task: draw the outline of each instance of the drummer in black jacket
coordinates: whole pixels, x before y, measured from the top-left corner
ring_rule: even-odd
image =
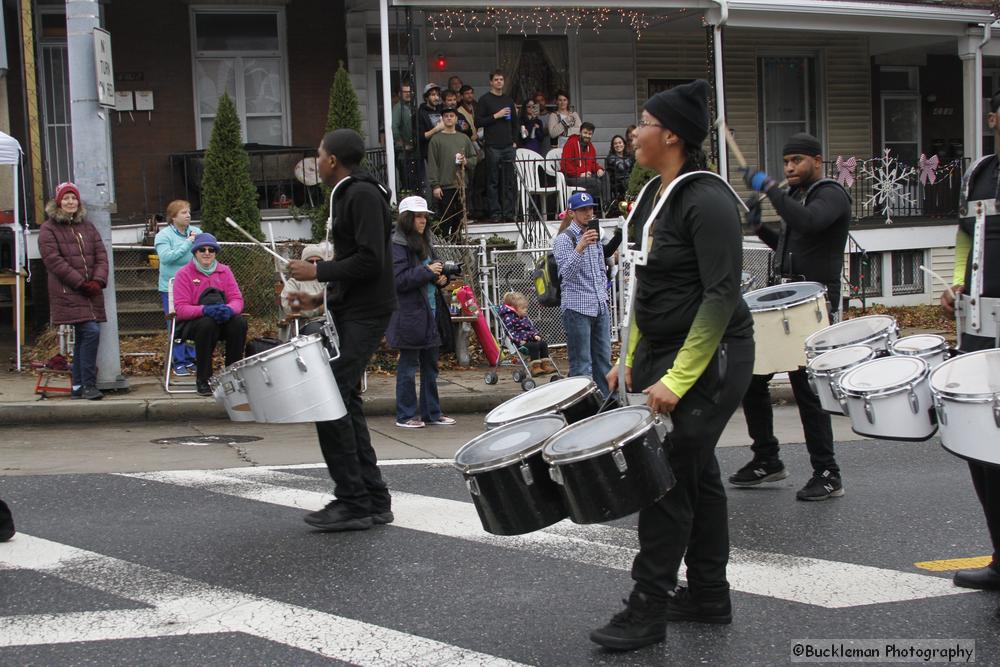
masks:
[[[640,511],[638,524],[639,550],[632,567],[633,589],[625,609],[590,635],[594,643],[624,651],[664,640],[667,621],[731,623],[732,612],[726,570],[729,552],[727,501],[714,448],[749,383],[754,359],[753,322],[741,294],[742,238],[738,198],[725,181],[712,173],[684,174],[705,169],[701,145],[708,133],[708,82],[699,80],[658,94],[645,103],[636,143],[637,163],[659,172],[639,197],[632,217],[638,230],[649,219],[655,220],[647,264],[637,267],[635,303],[625,362],[625,386],[647,394],[647,404],[655,413],[671,413],[674,429],[664,444],[677,484],[664,497]],[[678,570],[683,559],[687,566],[687,587],[678,587]],[[617,367],[607,375],[612,390],[618,383]],[[672,183],[669,198],[656,209]]]
[[[362,407],[360,386],[367,364],[381,341],[396,303],[390,246],[391,227],[388,191],[373,178],[359,169],[365,150],[363,139],[354,130],[338,129],[325,135],[318,151],[318,171],[324,182],[333,188],[331,195],[332,237],[336,259],[315,264],[296,260],[289,263],[289,273],[297,280],[318,280],[329,284],[327,306],[339,333],[340,357],[330,364],[348,413],[339,420],[316,423],[321,449],[335,487],[335,498],[323,509],[306,515],[305,522],[323,531],[361,530],[393,521],[390,495],[380,472]],[[309,310],[320,305],[322,296],[299,292],[287,295],[292,310]]]
[[[745,181],[751,189],[765,194],[781,217],[779,230],[762,224],[759,204],[751,208],[748,218],[752,231],[775,251],[773,267],[776,281],[811,281],[825,284],[832,322],[840,307],[840,281],[851,213],[851,198],[837,181],[823,178],[822,148],[817,138],[805,133],[799,133],[792,136],[783,148],[784,170],[790,189],[785,191],[762,170],[745,170]],[[831,418],[822,410],[818,397],[810,387],[805,368],[787,373],[798,408],[814,475],[796,495],[799,500],[817,501],[844,495],[840,469],[835,459]],[[774,375],[754,375],[743,401],[743,408],[752,442],[753,459],[728,479],[733,485],[745,487],[785,479],[788,473],[779,457],[779,445],[773,429],[773,415],[768,383]],[[773,341],[757,341],[761,344],[777,344]]]

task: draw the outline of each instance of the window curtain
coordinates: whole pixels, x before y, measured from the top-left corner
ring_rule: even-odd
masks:
[[[567,72],[568,70],[568,54],[567,41],[563,38],[557,37],[555,38],[539,38],[538,41],[545,56],[556,83],[556,90],[563,90],[568,92]],[[554,96],[555,90],[545,91],[548,96]]]
[[[499,63],[498,68],[505,74],[505,80],[504,93],[509,95],[514,85],[514,77],[519,64],[523,47],[523,38],[519,37],[510,37],[504,36],[499,39]]]

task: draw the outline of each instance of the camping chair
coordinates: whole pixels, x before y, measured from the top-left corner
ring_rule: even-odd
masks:
[[[174,280],[172,277],[168,283],[168,312],[166,317],[169,322],[169,332],[164,370],[164,390],[168,393],[196,393],[196,381],[192,380],[186,381],[178,381],[172,380],[173,362],[173,351],[177,330],[177,325],[173,292]]]
[[[521,210],[527,219],[531,196],[541,196],[541,209],[543,220],[548,220],[547,207],[548,195],[560,196],[560,189],[556,186],[544,186],[540,183],[539,174],[539,167],[543,160],[541,155],[529,149],[517,148],[515,164],[518,176],[518,187]]]
[[[561,210],[565,209],[570,195],[576,192],[586,191],[583,187],[567,185],[565,174],[561,171],[561,160],[562,148],[553,148],[547,153],[543,164],[545,168],[546,173],[555,178],[561,201],[560,206]]]

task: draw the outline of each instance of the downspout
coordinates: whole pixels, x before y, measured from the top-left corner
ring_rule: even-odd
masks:
[[[713,27],[714,69],[717,117],[716,123],[718,154],[718,172],[724,179],[728,180],[728,149],[726,141],[724,77],[723,68],[722,27],[726,24],[729,15],[728,0],[715,0],[720,7],[720,16],[718,21]]]
[[[991,23],[985,23],[983,30],[983,38],[976,49],[975,56],[975,115],[977,127],[982,121],[983,113],[982,104],[982,100],[984,92],[982,89],[982,67],[983,57],[982,53],[983,49],[991,37]],[[973,163],[982,157],[982,134],[984,128],[978,127],[976,142],[974,149],[974,158]]]
[[[391,204],[396,204],[396,184],[394,138],[392,132],[392,112],[391,71],[389,41],[388,12],[388,0],[380,0],[380,34],[382,77],[383,115],[386,163],[387,185],[390,195]]]

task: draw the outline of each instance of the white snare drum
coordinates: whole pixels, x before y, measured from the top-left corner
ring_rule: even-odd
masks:
[[[235,368],[242,362],[236,362],[223,370],[217,375],[211,377],[209,383],[216,401],[224,407],[231,421],[254,421],[254,416],[242,380],[235,374]]]
[[[753,316],[756,341],[768,343],[757,345],[753,373],[759,375],[795,370],[807,363],[803,343],[811,334],[828,326],[829,322],[825,295],[826,289],[822,284],[811,282],[797,282],[778,285],[748,292],[743,296]]]
[[[893,355],[920,357],[927,362],[931,371],[939,365],[948,359],[949,354],[947,341],[941,336],[934,334],[920,334],[903,337],[891,343],[890,350]]]
[[[256,421],[263,423],[293,423],[337,420],[347,414],[338,386],[329,364],[331,360],[323,339],[318,333],[294,338],[284,344],[244,360],[234,372],[243,382]]]
[[[931,373],[929,382],[941,431],[941,441],[945,449],[959,457],[993,465],[1000,465],[1000,349],[990,349],[982,351],[962,354],[944,362]]]
[[[898,327],[894,318],[886,315],[873,315],[845,320],[821,330],[805,340],[806,357],[812,358],[826,351],[850,345],[867,345],[877,351],[888,351],[890,344],[898,338]]]
[[[931,437],[938,428],[932,413],[933,404],[928,381],[929,370],[926,362],[919,357],[887,356],[866,362],[844,373],[839,380],[842,407],[851,420],[852,430],[863,436],[895,440],[923,441]]]
[[[840,401],[839,378],[847,371],[861,364],[871,360],[875,357],[875,350],[865,345],[856,345],[830,350],[808,361],[807,374],[811,387],[818,397],[823,410],[835,414],[844,414]]]

